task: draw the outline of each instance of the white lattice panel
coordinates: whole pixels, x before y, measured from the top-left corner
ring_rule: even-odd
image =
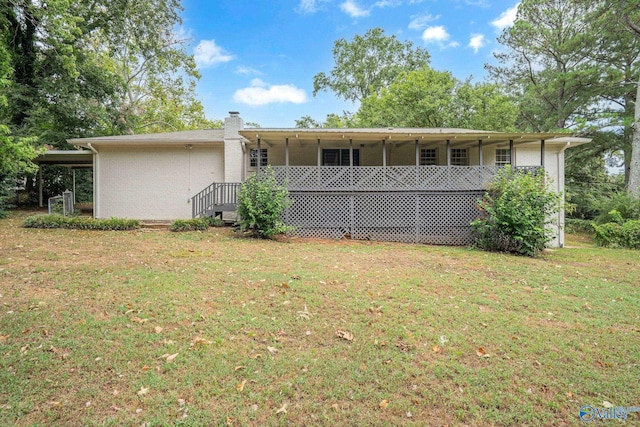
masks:
[[[285,223],[295,227],[294,234],[307,237],[328,238],[341,238],[347,235],[354,239],[454,245],[466,245],[472,242],[471,228],[469,224],[478,214],[476,205],[483,192],[424,193],[426,192],[360,192],[336,194],[291,192],[291,196],[294,202],[284,215]]]

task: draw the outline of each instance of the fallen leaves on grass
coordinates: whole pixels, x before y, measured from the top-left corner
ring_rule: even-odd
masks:
[[[483,358],[487,358],[491,357],[491,355],[485,351],[482,347],[479,347],[476,352],[477,356]]]
[[[238,392],[242,392],[243,391],[245,386],[247,382],[247,381],[245,378],[243,381],[236,386],[236,388]]]
[[[389,403],[390,402],[386,399],[385,399],[381,401],[379,405],[380,409],[384,410],[388,407]]]
[[[267,350],[273,355],[277,354],[278,353],[278,349],[274,347],[268,346],[267,345]]]
[[[138,316],[134,316],[129,319],[132,322],[136,323],[143,324],[149,321],[149,319],[137,317]]]
[[[276,414],[284,414],[288,413],[286,407],[287,407],[287,403],[284,403],[280,408],[276,410]]]
[[[200,337],[195,337],[190,344],[190,349],[199,348],[203,347],[203,346],[212,344],[213,342],[204,338]]]
[[[142,387],[141,388],[137,393],[138,396],[142,396],[148,393],[150,388]]]
[[[167,355],[163,355],[164,359],[165,357],[167,362],[172,362],[177,357],[179,353],[174,353],[176,354]]]
[[[307,307],[305,303],[304,308],[304,310],[300,311],[297,312],[297,317],[300,319],[305,320],[309,320],[314,315],[310,312],[309,312]]]
[[[351,342],[355,339],[354,338],[353,334],[347,331],[338,330],[337,332],[336,330],[336,336],[347,341]]]
[[[163,328],[159,326],[155,326],[154,328],[154,332],[157,334],[161,333],[163,330]]]
[[[442,350],[440,346],[436,345],[432,347],[432,352],[437,353],[437,354],[442,353]]]

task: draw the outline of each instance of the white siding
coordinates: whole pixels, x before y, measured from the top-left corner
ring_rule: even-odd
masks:
[[[190,198],[214,181],[223,182],[224,158],[222,144],[214,146],[193,145],[191,149],[184,146],[172,147],[119,147],[99,148],[100,165],[97,180],[99,185],[97,210],[94,215],[99,218],[117,217],[150,220],[166,220],[191,218],[191,207]]]

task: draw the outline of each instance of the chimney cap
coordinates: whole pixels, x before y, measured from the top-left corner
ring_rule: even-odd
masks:
[[[238,116],[240,113],[236,111],[229,111],[230,116]]]

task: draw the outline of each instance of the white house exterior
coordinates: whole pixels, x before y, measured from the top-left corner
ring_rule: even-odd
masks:
[[[68,142],[93,151],[94,181],[94,215],[98,218],[119,217],[146,220],[173,220],[228,210],[232,203],[211,200],[224,191],[233,190],[250,175],[269,163],[280,181],[289,187],[295,205],[285,214],[285,221],[296,227],[299,234],[322,237],[344,237],[449,244],[467,244],[470,236],[469,219],[476,215],[475,202],[500,166],[506,164],[518,167],[544,168],[556,191],[564,191],[564,150],[589,140],[551,133],[507,133],[452,129],[245,129],[239,113],[231,112],[222,129],[75,139]],[[563,245],[563,216],[561,212],[558,221],[555,246]]]

